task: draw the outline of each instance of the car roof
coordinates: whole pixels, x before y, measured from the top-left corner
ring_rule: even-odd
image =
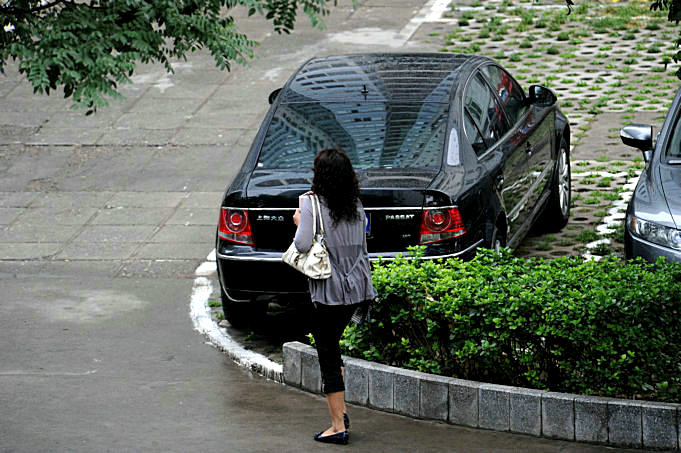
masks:
[[[457,87],[462,70],[466,63],[488,61],[493,61],[487,58],[469,55],[437,53],[377,53],[373,54],[344,55],[315,58],[308,61],[293,75],[280,95],[282,103],[324,102],[390,102],[449,103],[453,90]]]

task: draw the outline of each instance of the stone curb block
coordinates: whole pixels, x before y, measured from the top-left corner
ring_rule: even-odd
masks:
[[[549,392],[542,393],[542,435],[545,437],[567,440],[575,440],[575,423],[574,400],[577,395],[563,393]]]
[[[608,444],[608,419],[607,400],[603,398],[584,396],[576,396],[574,401],[575,419],[575,440],[585,442]]]
[[[628,447],[642,447],[642,413],[641,402],[637,401],[620,400],[612,399],[608,401],[609,426],[609,443],[617,446]]]
[[[478,427],[479,413],[479,391],[481,383],[451,378],[449,385],[449,423],[461,425],[476,428]]]
[[[419,417],[420,413],[421,382],[420,377],[422,373],[409,370],[398,369],[394,375],[394,411],[399,414],[414,417]]]
[[[301,388],[309,391],[313,393],[321,393],[321,374],[316,349],[309,347],[301,350]]]
[[[540,436],[542,429],[542,422],[541,404],[543,392],[535,389],[515,388],[510,392],[510,431],[513,432]]]
[[[566,440],[660,450],[679,450],[681,441],[681,404],[674,404],[596,397],[544,391],[469,381],[407,370],[344,356],[346,395],[347,402],[418,418],[446,421],[452,424]],[[285,383],[315,393],[321,393],[321,380],[316,349],[295,341],[283,345],[283,379]]]
[[[346,389],[345,393],[346,401],[363,406],[368,406],[368,397],[369,393],[368,384],[368,372],[366,368],[362,366],[362,361],[352,358],[344,359],[345,377],[345,385]]]
[[[647,448],[665,450],[671,450],[677,446],[678,438],[678,417],[679,405],[674,404],[656,403],[642,405],[642,433],[643,447]]]
[[[368,388],[369,392],[368,396],[369,406],[378,409],[390,412],[394,411],[394,372],[391,367],[366,361],[365,365],[368,369]]]
[[[432,419],[444,421],[448,421],[449,409],[449,381],[446,377],[421,373],[420,392],[419,414],[421,418]]]
[[[479,417],[478,421],[479,427],[499,431],[510,431],[510,395],[511,387],[489,384],[482,384],[479,389]]]

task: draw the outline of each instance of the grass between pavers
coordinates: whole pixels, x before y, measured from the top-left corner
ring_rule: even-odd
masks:
[[[624,197],[630,196],[630,191],[622,188],[636,182],[643,165],[641,157],[626,161],[611,158],[624,146],[619,141],[619,128],[630,122],[636,112],[660,112],[656,125],[660,127],[679,84],[671,58],[676,49],[674,42],[677,32],[675,26],[666,21],[666,12],[651,12],[649,1],[614,2],[602,3],[580,1],[569,16],[564,1],[457,1],[452,2],[445,16],[453,20],[449,33],[430,34],[429,39],[435,43],[440,40],[440,51],[485,55],[495,59],[512,72],[523,85],[541,84],[552,88],[557,94],[560,107],[570,120],[571,132],[573,187],[572,215],[569,224],[561,232],[548,234],[532,233],[518,249],[518,255],[551,257],[568,255],[599,256],[610,254],[623,256],[623,221]],[[623,124],[613,124],[607,137],[612,139],[600,155],[587,159],[576,159],[581,146],[589,140],[591,127],[605,112],[622,112]]]

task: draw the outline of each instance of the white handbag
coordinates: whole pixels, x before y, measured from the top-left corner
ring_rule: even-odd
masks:
[[[329,257],[325,242],[325,235],[320,204],[316,194],[311,195],[312,206],[313,228],[313,240],[311,248],[305,253],[302,253],[296,249],[294,241],[282,256],[282,261],[286,263],[307,276],[314,279],[328,279],[331,275],[331,271]],[[317,232],[316,223],[317,216],[319,216],[319,233]]]

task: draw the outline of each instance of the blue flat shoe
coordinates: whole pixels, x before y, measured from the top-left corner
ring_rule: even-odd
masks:
[[[347,445],[349,440],[349,434],[347,430],[346,431],[340,432],[332,435],[322,436],[324,431],[319,432],[313,436],[314,440],[319,442],[326,443],[343,445]]]
[[[347,431],[350,427],[350,423],[349,418],[346,412],[345,414],[344,412],[343,416],[344,422],[344,426]]]

